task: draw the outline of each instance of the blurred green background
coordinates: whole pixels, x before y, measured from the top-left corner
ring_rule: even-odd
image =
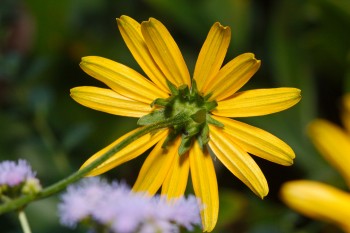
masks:
[[[267,130],[285,141],[295,150],[297,157],[293,166],[285,167],[255,158],[269,181],[270,193],[263,201],[258,198],[217,161],[216,165],[221,203],[219,222],[214,232],[278,233],[339,232],[334,226],[308,219],[287,208],[278,198],[278,192],[282,183],[288,180],[303,178],[323,181],[346,190],[345,183],[337,172],[326,163],[314,148],[306,134],[306,126],[313,119],[321,117],[340,124],[341,96],[350,90],[350,0],[272,0],[268,1],[248,0],[178,0],[174,1],[156,0],[0,0],[0,160],[16,160],[23,157],[31,163],[43,185],[47,186],[77,170],[88,157],[120,136],[136,127],[136,119],[118,117],[86,108],[74,102],[68,94],[71,87],[89,85],[101,86],[101,84],[83,72],[79,67],[81,56],[98,55],[118,61],[142,72],[127,49],[117,29],[115,18],[125,13],[141,22],[153,16],[163,22],[172,34],[183,53],[191,73],[201,46],[212,24],[217,21],[232,28],[232,39],[225,62],[244,52],[253,52],[262,62],[261,68],[244,89],[287,86],[301,88],[303,99],[298,105],[286,111],[268,116],[239,119]],[[26,210],[33,232],[39,233],[74,232],[85,232],[85,228],[73,230],[60,226],[56,207],[59,195],[32,203]],[[145,154],[109,172],[104,176],[110,179],[125,180],[132,185],[145,158]],[[0,216],[0,232],[22,232],[15,213],[8,213]]]

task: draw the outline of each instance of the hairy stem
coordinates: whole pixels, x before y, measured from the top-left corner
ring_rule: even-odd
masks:
[[[59,181],[49,186],[41,191],[35,195],[29,195],[23,196],[19,198],[5,203],[0,206],[0,214],[14,210],[19,209],[23,207],[29,203],[35,200],[47,197],[59,192],[66,188],[69,184],[73,183],[84,177],[88,173],[108,159],[113,155],[128,145],[142,136],[158,129],[170,127],[172,125],[177,124],[184,121],[186,116],[179,114],[160,122],[142,127],[132,135],[126,138],[118,144],[113,147],[100,157],[90,164],[82,169]]]

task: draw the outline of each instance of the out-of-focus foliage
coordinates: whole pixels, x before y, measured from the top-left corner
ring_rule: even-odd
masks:
[[[217,166],[221,203],[219,222],[214,232],[284,233],[293,232],[338,232],[333,226],[311,220],[301,216],[285,207],[278,197],[279,186],[286,180],[301,178],[320,180],[341,188],[346,187],[337,172],[329,167],[316,151],[305,134],[305,127],[313,118],[322,117],[339,124],[340,97],[350,89],[350,0],[279,0],[271,1],[235,0],[179,0],[175,1],[157,0],[63,0],[57,1],[25,0],[1,0],[0,8],[0,160],[24,158],[30,162],[45,187],[75,171],[92,154],[136,126],[136,120],[119,117],[88,109],[74,102],[69,96],[69,89],[78,85],[102,85],[80,70],[79,61],[82,56],[95,55],[106,57],[120,62],[142,72],[128,51],[117,29],[115,19],[124,13],[140,21],[153,17],[162,21],[172,33],[183,53],[189,67],[192,72],[200,48],[211,25],[217,21],[232,28],[232,39],[226,61],[243,52],[253,52],[262,62],[262,67],[245,88],[263,88],[285,86],[292,86],[302,89],[302,101],[295,107],[284,112],[262,117],[242,119],[249,123],[267,130],[284,140],[295,150],[297,156],[293,167],[284,167],[256,159],[269,180],[270,192],[264,201],[255,196],[231,174],[217,162]],[[58,196],[32,203],[26,211],[34,232],[84,232],[84,229],[70,230],[59,226],[56,207]],[[125,179],[130,185],[134,182],[145,156],[121,166],[105,175],[112,179]],[[1,232],[21,232],[15,213],[0,216]]]

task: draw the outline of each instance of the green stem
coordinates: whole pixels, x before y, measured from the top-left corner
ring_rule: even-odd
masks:
[[[22,229],[24,233],[31,233],[31,231],[26,215],[24,211],[25,210],[20,210],[18,214],[18,215]]]
[[[126,138],[118,144],[113,147],[97,159],[87,166],[82,169],[59,181],[44,189],[35,195],[27,195],[11,201],[5,203],[0,206],[0,214],[14,210],[19,209],[32,201],[50,196],[63,190],[70,184],[75,182],[82,178],[96,167],[101,164],[108,159],[113,155],[128,145],[142,136],[161,128],[165,128],[183,121],[186,116],[179,114],[178,115],[160,122],[146,126],[141,128],[133,134]]]

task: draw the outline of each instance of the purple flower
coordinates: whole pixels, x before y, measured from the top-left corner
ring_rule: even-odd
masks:
[[[6,185],[10,187],[13,187],[19,185],[27,180],[35,177],[35,174],[26,160],[20,159],[17,164],[13,161],[4,161],[0,163],[0,185]]]
[[[62,203],[58,207],[60,214],[60,219],[62,224],[73,227],[80,221],[94,214],[97,208],[101,205],[103,201],[107,196],[110,191],[109,189],[111,188],[107,183],[100,180],[96,178],[82,180],[79,185],[72,185],[67,188],[67,192],[62,196]]]
[[[200,225],[201,221],[199,213],[200,212],[198,200],[193,195],[187,199],[183,197],[175,200],[166,201],[166,197],[154,196],[156,197],[149,197],[144,193],[138,193],[132,192],[128,186],[123,183],[119,183],[115,182],[110,185],[104,181],[98,178],[88,178],[75,185],[68,187],[67,192],[61,196],[61,202],[58,206],[61,223],[66,226],[73,227],[80,222],[86,219],[90,219],[100,226],[104,226],[112,232],[125,233],[139,232],[143,233],[164,232],[162,233],[178,232],[181,225],[189,230],[193,230],[193,225]]]

